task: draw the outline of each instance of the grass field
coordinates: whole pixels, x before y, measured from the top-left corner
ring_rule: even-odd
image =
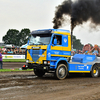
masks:
[[[3,59],[3,62],[26,62],[26,59]]]
[[[33,71],[33,69],[29,69],[23,70],[21,68],[17,69],[19,68],[15,69],[0,69],[0,72],[8,72],[21,71]],[[3,59],[3,62],[26,62],[26,59]]]
[[[19,68],[15,69],[0,69],[0,72],[11,72],[24,71],[33,71],[33,69],[29,69],[23,70],[21,68],[17,69]]]

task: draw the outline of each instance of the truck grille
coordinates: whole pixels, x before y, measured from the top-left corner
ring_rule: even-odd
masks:
[[[39,58],[39,55],[42,55],[43,54],[45,50],[39,49],[41,50],[35,50],[32,49],[28,50],[28,51],[32,58],[35,63]]]

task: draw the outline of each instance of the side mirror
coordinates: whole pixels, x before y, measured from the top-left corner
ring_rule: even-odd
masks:
[[[57,45],[57,39],[54,39],[54,45]]]

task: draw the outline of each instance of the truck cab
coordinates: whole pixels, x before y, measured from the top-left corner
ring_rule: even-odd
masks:
[[[69,30],[55,29],[45,29],[43,30],[36,30],[31,33],[30,32],[31,36],[31,37],[29,41],[29,45],[27,46],[26,61],[26,67],[31,68],[35,69],[34,70],[34,73],[38,76],[42,77],[45,73],[46,72],[55,72],[56,69],[59,63],[64,61],[64,63],[67,63],[68,60],[71,56],[71,39],[70,32]]]

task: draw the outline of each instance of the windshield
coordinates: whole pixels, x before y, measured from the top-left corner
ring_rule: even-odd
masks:
[[[31,36],[30,40],[29,45],[46,45],[50,43],[51,35],[52,34],[41,34],[35,35],[36,34],[32,35]]]

